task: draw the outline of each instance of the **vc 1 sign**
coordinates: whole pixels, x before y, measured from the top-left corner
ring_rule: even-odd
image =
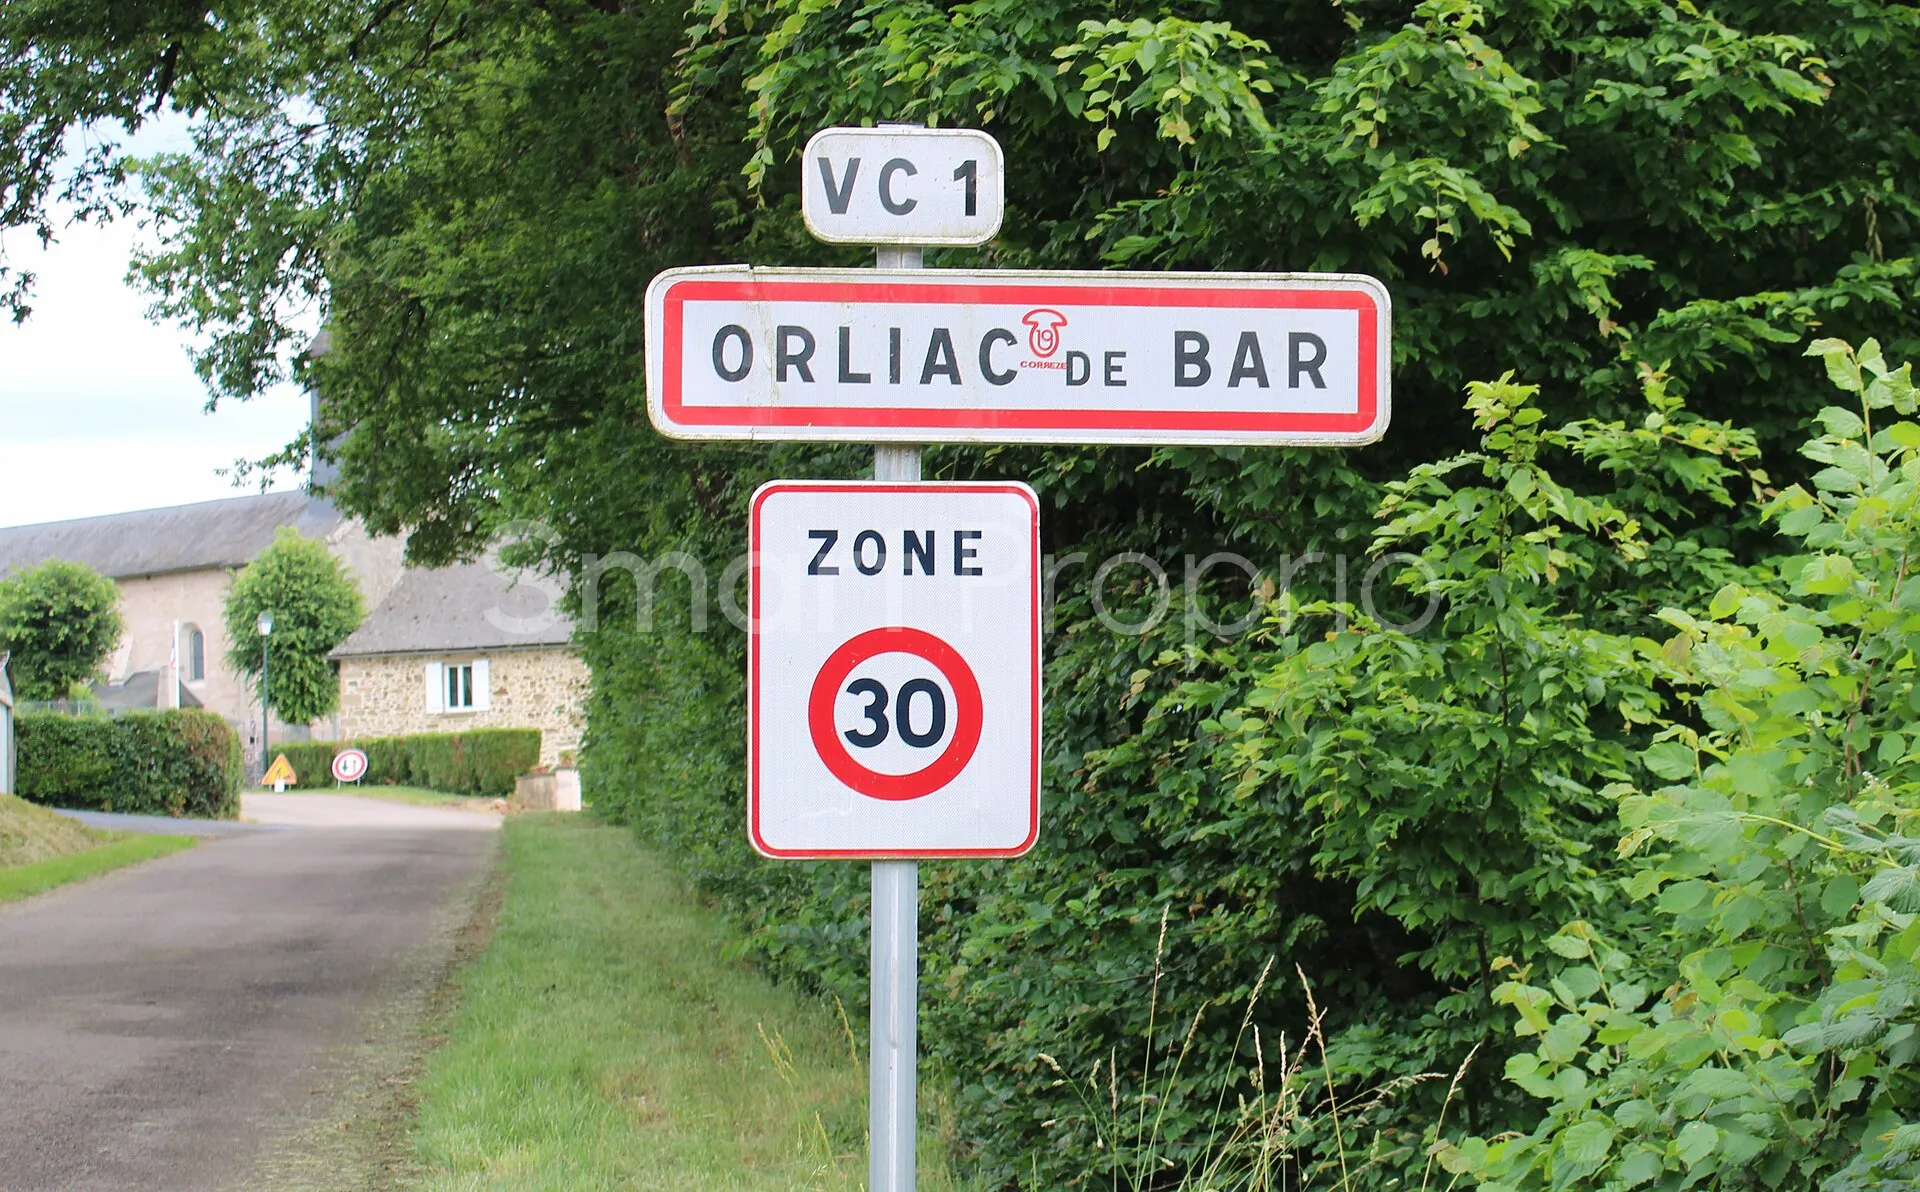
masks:
[[[1001,149],[993,137],[979,130],[935,129],[891,126],[880,128],[829,128],[814,135],[802,156],[802,212],[807,228],[817,239],[830,243],[964,246],[983,244],[998,233],[1004,211],[1004,170]]]
[[[1352,445],[1376,441],[1389,424],[1390,300],[1372,277],[1330,274],[1307,275],[785,270],[733,266],[670,270],[655,279],[646,296],[650,415],[663,434],[695,439]]]

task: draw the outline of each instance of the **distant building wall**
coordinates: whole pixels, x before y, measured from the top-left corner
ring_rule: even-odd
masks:
[[[556,765],[561,753],[579,749],[589,680],[588,667],[570,648],[530,649],[350,657],[341,660],[340,737],[350,739],[434,732],[455,732],[480,727],[539,728],[542,732],[542,765]],[[445,680],[445,668],[467,666],[484,660],[488,686],[480,709],[430,710],[446,702],[437,689]]]
[[[405,537],[371,537],[357,520],[346,520],[326,537],[330,552],[343,563],[355,579],[363,594],[367,611],[371,613],[392,590],[403,572]]]
[[[257,747],[259,704],[251,682],[226,663],[230,643],[225,630],[224,605],[232,574],[225,569],[208,569],[118,579],[125,633],[107,668],[109,682],[119,683],[132,673],[167,668],[175,646],[174,635],[178,624],[180,681],[206,708],[244,727],[249,748]],[[347,568],[363,592],[369,612],[393,589],[403,569],[404,539],[369,537],[357,522],[347,522],[327,537],[328,548]],[[204,635],[204,677],[195,680],[191,672],[190,635],[195,628]],[[289,730],[276,716],[271,727],[277,737]],[[324,736],[333,726],[323,721],[312,728]],[[249,649],[260,648],[256,637],[247,644]]]
[[[176,622],[180,633],[181,683],[207,708],[236,723],[257,715],[257,703],[247,679],[226,664],[229,645],[224,626],[224,603],[231,576],[224,570],[208,569],[118,580],[125,634],[109,666],[109,681],[118,683],[134,672],[166,669],[173,654]],[[189,651],[188,635],[193,627],[204,635],[205,677],[196,680],[187,670]]]

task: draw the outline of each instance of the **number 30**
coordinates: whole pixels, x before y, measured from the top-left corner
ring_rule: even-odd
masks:
[[[846,730],[843,734],[849,743],[860,748],[873,748],[883,743],[895,728],[904,743],[915,748],[927,748],[939,742],[946,734],[947,709],[945,693],[938,685],[927,679],[914,679],[902,684],[894,701],[893,721],[890,725],[887,713],[889,693],[885,685],[871,678],[863,678],[850,683],[845,690],[849,694],[865,697],[868,701],[863,711],[870,729],[862,730]],[[926,732],[916,732],[912,727],[911,710],[913,696],[926,694],[930,712]]]

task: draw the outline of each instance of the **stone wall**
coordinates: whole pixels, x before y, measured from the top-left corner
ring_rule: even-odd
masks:
[[[556,765],[562,751],[577,751],[584,725],[589,669],[570,648],[557,647],[492,651],[481,654],[417,654],[344,658],[340,664],[341,693],[340,738],[348,739],[459,731],[483,727],[539,728],[542,732],[542,765]],[[427,663],[464,664],[483,657],[489,660],[491,707],[483,711],[429,712],[425,673]]]

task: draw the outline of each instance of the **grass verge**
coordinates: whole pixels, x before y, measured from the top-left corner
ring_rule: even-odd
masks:
[[[0,794],[0,868],[29,864],[68,854],[86,851],[110,839],[109,835],[90,828],[76,820],[11,795]]]
[[[0,868],[0,904],[32,896],[71,882],[95,876],[128,865],[179,852],[197,843],[193,837],[176,835],[131,835],[113,834],[116,838],[79,852],[66,853],[35,862]]]
[[[700,906],[661,859],[638,848],[630,832],[577,816],[531,815],[507,821],[502,855],[508,893],[486,954],[459,977],[460,999],[444,1046],[432,1055],[415,1090],[421,1100],[413,1138],[417,1189],[580,1192],[597,1189],[729,1190],[856,1189],[864,1186],[866,1096],[864,1063],[855,1057],[850,1027],[832,1008],[774,985],[748,963],[730,959],[736,940],[718,916]],[[929,1190],[953,1187],[936,1169],[920,1181]]]

